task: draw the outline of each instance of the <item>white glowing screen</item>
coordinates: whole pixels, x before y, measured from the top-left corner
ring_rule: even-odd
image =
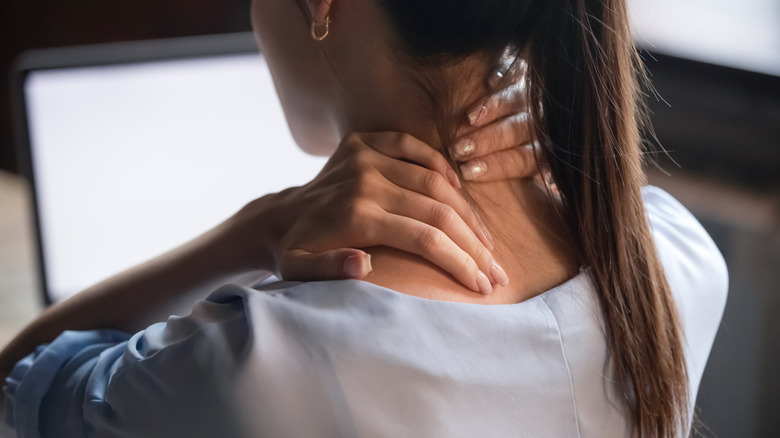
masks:
[[[221,222],[251,200],[265,194],[308,182],[320,170],[326,159],[305,154],[297,148],[290,135],[264,59],[256,54],[109,66],[36,71],[29,76],[25,85],[46,275],[50,297],[56,302],[102,279],[181,244]]]
[[[650,50],[709,63],[717,64],[774,75],[780,75],[780,1],[776,0],[629,0],[631,17],[636,40]]]

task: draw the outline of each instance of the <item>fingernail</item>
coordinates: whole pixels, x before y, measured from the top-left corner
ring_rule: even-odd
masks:
[[[460,168],[462,176],[465,180],[469,181],[473,180],[486,173],[487,169],[486,163],[482,160],[473,160],[463,164]]]
[[[458,177],[456,173],[451,169],[447,169],[446,175],[450,182],[453,186],[459,189],[463,187],[462,186]]]
[[[347,276],[357,278],[363,277],[372,271],[371,260],[370,254],[356,254],[346,258],[343,265],[343,271]]]
[[[475,142],[469,138],[465,138],[458,141],[454,146],[454,154],[456,159],[461,159],[473,153],[476,147]]]
[[[491,266],[490,271],[491,276],[493,279],[494,283],[500,284],[502,286],[507,286],[509,283],[509,279],[506,273],[502,267],[498,263],[494,261]]]
[[[491,88],[495,88],[503,78],[504,74],[499,70],[495,70],[490,76],[488,79],[488,83]]]
[[[485,295],[491,294],[492,290],[492,286],[489,280],[485,274],[481,271],[479,271],[477,277],[477,284],[479,291]]]
[[[479,126],[483,121],[486,115],[487,111],[487,106],[484,104],[478,108],[471,111],[468,115],[469,121],[472,126]]]

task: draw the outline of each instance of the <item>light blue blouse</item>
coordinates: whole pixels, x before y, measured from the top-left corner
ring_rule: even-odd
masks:
[[[19,362],[6,382],[6,421],[20,437],[226,437],[230,436],[451,437],[495,436],[582,437],[625,436],[629,434],[627,405],[611,369],[601,309],[587,269],[569,281],[541,295],[518,304],[486,306],[421,299],[357,280],[299,283],[277,282],[250,289],[228,284],[194,306],[191,315],[171,318],[132,336],[114,331],[67,332]],[[660,189],[649,187],[642,189],[652,230],[682,320],[691,394],[695,396],[725,305],[728,279],[724,261],[709,236],[686,209]]]

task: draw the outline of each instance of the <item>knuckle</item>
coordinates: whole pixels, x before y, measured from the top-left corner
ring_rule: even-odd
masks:
[[[334,266],[338,266],[337,265],[336,253],[328,253],[318,258],[318,269],[321,278],[328,278],[334,274]]]
[[[357,202],[350,205],[348,211],[344,215],[339,217],[338,221],[330,229],[330,237],[344,240],[351,239],[361,239],[365,237],[367,232],[374,228],[374,225],[377,221],[374,216],[371,207],[365,203]]]
[[[409,134],[405,133],[401,133],[399,134],[398,143],[399,145],[402,150],[409,150],[409,148],[413,146],[413,137]]]
[[[346,222],[350,224],[358,224],[364,221],[369,217],[371,209],[369,202],[363,199],[357,199],[347,205],[345,213],[346,217]]]
[[[401,151],[405,150],[407,139],[407,134],[400,132],[392,132],[389,138],[390,142],[388,143],[396,150]]]
[[[507,90],[505,89],[493,95],[488,98],[484,105],[489,116],[494,119],[500,115],[508,98],[507,94]]]
[[[512,153],[503,154],[502,159],[492,161],[490,168],[494,171],[494,175],[499,175],[505,178],[522,178],[525,172],[523,168],[515,163],[513,158],[514,154]]]
[[[450,227],[455,222],[456,212],[450,205],[436,202],[433,207],[430,214],[432,225],[433,225],[442,230]]]
[[[360,150],[363,143],[361,137],[356,133],[350,133],[343,139],[340,145],[341,147],[351,151]]]
[[[513,173],[517,173],[517,177],[525,177],[537,173],[536,163],[532,156],[526,153],[522,147],[515,150],[513,154],[509,154],[509,159],[503,162],[502,165],[505,166],[505,170],[513,170]]]
[[[359,182],[361,182],[369,177],[373,173],[374,167],[368,154],[362,153],[355,153],[347,164],[350,172],[357,177]]]
[[[460,258],[458,265],[460,269],[460,272],[467,273],[470,278],[476,278],[476,274],[478,267],[473,260],[473,259],[466,254],[462,254]]]
[[[339,222],[340,226],[347,230],[351,229],[353,225],[360,223],[362,217],[363,211],[359,201],[355,201],[347,203],[343,206],[342,213],[343,216]]]
[[[310,259],[308,264],[310,272],[310,276],[316,275],[318,279],[319,278],[323,278],[327,276],[328,272],[328,263],[327,256],[321,256]]]
[[[531,123],[530,115],[527,113],[520,113],[512,117],[512,127],[518,143],[525,143],[530,141]]]
[[[486,266],[492,260],[492,256],[485,246],[479,244],[475,251],[475,255],[474,259],[479,265]]]
[[[353,143],[359,141],[360,139],[357,133],[352,132],[345,136],[343,142],[346,143]]]
[[[494,136],[493,140],[494,144],[498,146],[496,150],[501,150],[510,148],[516,145],[514,143],[514,138],[511,134],[511,130],[502,126],[501,128],[494,131]]]
[[[351,188],[353,195],[358,198],[368,198],[376,194],[375,189],[375,179],[372,174],[365,172],[357,175]]]
[[[441,231],[432,227],[427,227],[418,234],[418,244],[422,253],[432,253],[439,252],[443,249],[444,243],[444,237]]]
[[[444,169],[445,170],[450,168],[450,165],[444,155],[435,149],[431,148],[428,153],[429,154],[428,159],[431,164],[434,168]]]
[[[428,194],[434,194],[439,193],[443,190],[446,183],[443,176],[436,172],[428,170],[424,173],[423,180],[423,186]]]
[[[354,161],[358,163],[368,163],[373,153],[371,148],[365,147],[367,148],[357,148],[353,153]]]
[[[510,86],[505,90],[505,95],[507,99],[507,103],[513,107],[517,107],[526,100],[524,98],[526,91],[526,85],[524,80],[517,80]]]

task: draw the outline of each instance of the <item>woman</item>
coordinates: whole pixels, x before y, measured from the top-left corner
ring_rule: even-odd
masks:
[[[16,365],[6,388],[15,428],[64,436],[81,433],[100,436],[681,436],[688,433],[696,391],[724,306],[727,279],[724,261],[704,230],[682,206],[658,189],[643,189],[634,55],[623,0],[572,0],[562,1],[456,0],[446,3],[415,0],[255,0],[251,17],[296,141],[307,150],[339,148],[313,184],[274,197],[275,212],[335,205],[369,221],[341,225],[337,214],[324,224],[357,237],[339,242],[370,253],[372,269],[362,280],[272,284],[253,289],[227,285],[196,306],[189,317],[171,319],[132,336],[110,330],[66,334]],[[432,150],[451,144],[463,177],[476,177],[483,163],[473,162],[472,134],[459,131],[462,113],[479,123],[490,73],[508,59],[510,76],[523,75],[520,59],[527,61],[527,93],[544,181],[528,178],[463,183],[464,200],[442,175],[450,173]],[[312,223],[289,226],[277,220],[256,233],[264,238],[235,257],[286,270],[285,260],[305,260],[309,253],[339,247],[326,239],[302,248]],[[414,223],[436,223],[446,235],[429,226],[389,237],[359,230],[364,223],[379,223],[376,205],[387,205],[397,219],[419,216],[417,205],[436,200],[435,214]],[[360,275],[368,271],[362,251],[338,249],[333,258]],[[354,158],[366,152],[366,143],[399,159],[392,166]],[[406,131],[394,153],[374,135],[350,132]],[[206,239],[220,257],[199,261],[205,266],[231,265],[217,243],[229,238]],[[365,178],[377,171],[398,186],[389,191],[379,178]],[[256,224],[252,205],[236,221]],[[149,293],[134,297],[141,307],[160,297]],[[132,327],[138,322],[110,320],[104,326]],[[471,205],[488,230],[484,233],[467,208]],[[401,192],[413,206],[388,201]],[[94,300],[70,306],[83,313]],[[170,257],[173,272],[183,257]]]

